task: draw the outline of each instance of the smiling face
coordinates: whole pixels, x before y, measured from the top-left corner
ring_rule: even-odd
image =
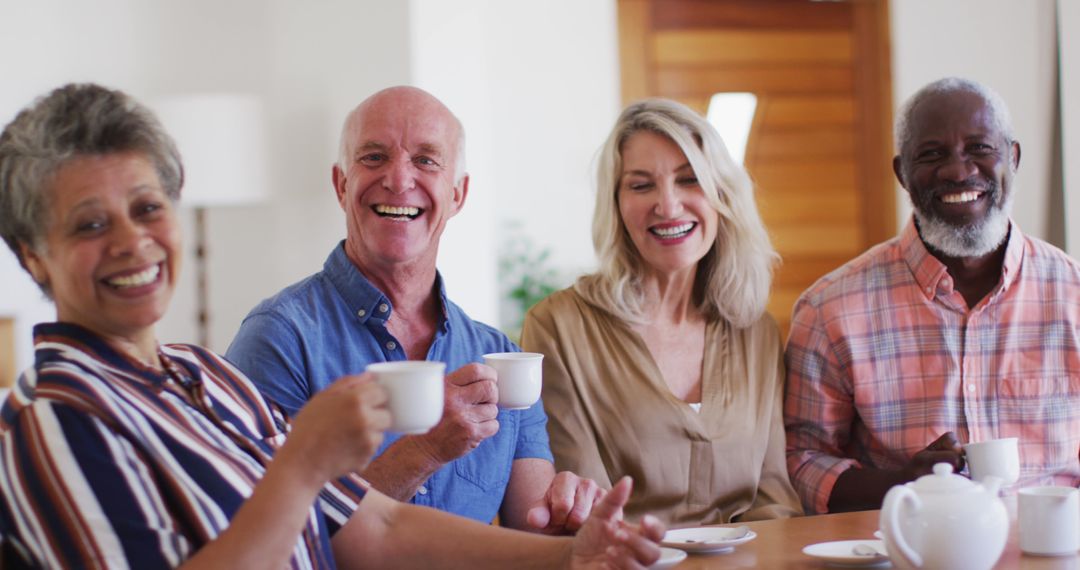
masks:
[[[932,247],[952,257],[978,257],[996,250],[1007,236],[1013,177],[1019,161],[1019,144],[1008,140],[994,119],[991,106],[978,94],[966,92],[947,92],[929,96],[917,106],[911,117],[911,138],[893,162],[897,177],[910,195],[923,240]]]
[[[133,340],[152,333],[152,327],[164,314],[173,291],[179,268],[181,239],[174,206],[163,189],[153,165],[140,153],[123,153],[73,158],[60,168],[47,191],[48,225],[41,245],[35,250],[22,245],[27,266],[36,281],[44,285],[56,303],[58,321],[78,324],[104,336]]]
[[[462,208],[467,192],[468,176],[454,181],[461,137],[460,125],[447,108],[429,94],[415,88],[393,88],[376,94],[358,107],[348,120],[344,138],[344,165],[334,166],[333,179],[339,202],[347,217],[346,252],[360,268],[377,270],[413,264],[434,268],[440,238],[446,222]]]
[[[650,131],[640,131],[630,136],[623,144],[621,151],[623,166],[617,192],[620,216],[635,247],[644,261],[648,271],[658,275],[671,276],[684,271],[695,271],[698,263],[708,252],[715,242],[719,217],[708,201],[687,158],[678,145],[667,137]]]

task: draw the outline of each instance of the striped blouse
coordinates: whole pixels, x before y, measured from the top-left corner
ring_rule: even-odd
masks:
[[[178,566],[224,530],[263,474],[290,427],[284,414],[260,395],[247,378],[224,359],[204,349],[188,345],[166,345],[159,348],[166,373],[156,372],[120,353],[86,329],[65,322],[35,326],[36,364],[22,376],[0,412],[0,530],[4,544],[4,566],[155,568]],[[289,565],[294,568],[334,568],[329,536],[347,520],[364,494],[365,483],[357,476],[326,485],[293,549]]]
[[[841,472],[853,467],[897,469],[946,431],[953,431],[963,443],[1017,436],[1021,463],[1020,481],[1012,487],[1052,484],[1077,486],[1080,480],[1080,264],[1049,244],[1026,236],[1012,224],[999,285],[970,310],[944,265],[924,247],[913,221],[909,222],[898,237],[879,245],[818,281],[796,303],[786,354],[788,384],[785,409],[788,465],[792,480],[808,513],[824,513],[834,485]]]

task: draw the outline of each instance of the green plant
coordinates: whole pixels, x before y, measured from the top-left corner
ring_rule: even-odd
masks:
[[[501,329],[516,342],[519,338],[521,326],[526,312],[535,304],[550,294],[562,288],[559,272],[550,266],[551,252],[549,248],[537,246],[531,239],[523,234],[518,223],[511,223],[506,225],[508,238],[503,241],[499,251],[499,282],[503,300],[500,313]]]

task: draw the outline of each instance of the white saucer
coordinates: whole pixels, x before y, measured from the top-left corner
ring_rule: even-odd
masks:
[[[806,546],[802,551],[806,555],[819,559],[830,565],[844,567],[881,567],[889,563],[889,558],[884,554],[885,550],[884,542],[878,540],[847,540],[818,543]],[[857,544],[864,544],[873,547],[883,554],[879,556],[866,556],[854,554],[853,549]]]
[[[661,547],[661,554],[659,560],[649,567],[649,570],[662,570],[670,568],[682,561],[687,557],[687,552],[674,548]]]
[[[688,552],[703,553],[723,552],[733,550],[735,546],[740,545],[755,539],[757,535],[751,530],[744,536],[733,539],[728,538],[735,529],[727,527],[694,527],[667,531],[661,543],[664,546],[675,548]]]

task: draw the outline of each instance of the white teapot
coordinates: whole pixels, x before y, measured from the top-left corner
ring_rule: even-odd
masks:
[[[946,463],[934,464],[932,475],[926,475],[913,482],[892,487],[885,497],[881,513],[880,523],[889,557],[898,569],[959,569],[974,570],[991,569],[1000,557],[1007,542],[1009,523],[1005,505],[998,496],[1000,480],[995,477],[986,477],[980,485],[953,473],[952,466]]]

